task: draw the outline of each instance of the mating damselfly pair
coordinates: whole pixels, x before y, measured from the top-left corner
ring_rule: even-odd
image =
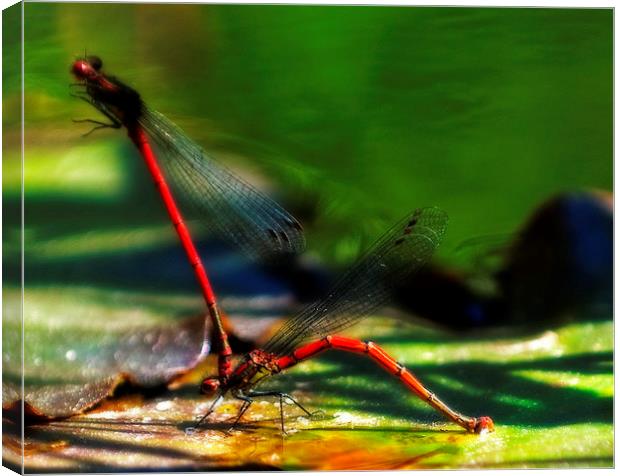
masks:
[[[279,205],[212,159],[165,116],[147,107],[138,93],[118,79],[103,72],[102,60],[95,56],[87,56],[73,62],[72,71],[78,82],[74,95],[93,105],[109,119],[110,123],[89,119],[81,120],[95,124],[93,130],[106,127],[125,128],[144,160],[167,210],[199,283],[215,333],[215,348],[218,354],[217,374],[204,379],[201,388],[204,394],[216,394],[211,407],[196,426],[203,424],[228,393],[242,401],[234,426],[246,412],[255,397],[274,396],[279,397],[281,413],[283,398],[292,399],[304,412],[310,413],[288,395],[280,392],[254,390],[264,379],[329,349],[366,354],[427,403],[469,432],[493,431],[493,421],[488,417],[470,418],[451,409],[423,385],[413,374],[374,343],[332,335],[358,322],[389,300],[392,288],[425,265],[441,241],[447,225],[447,214],[438,208],[419,208],[410,213],[384,234],[320,301],[309,306],[287,321],[266,345],[245,355],[234,366],[224,320],[205,270],[173,194],[183,194],[191,206],[225,239],[251,255],[266,258],[274,255],[300,253],[306,245],[301,224]]]

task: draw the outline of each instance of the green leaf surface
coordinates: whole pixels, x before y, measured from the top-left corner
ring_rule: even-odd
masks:
[[[209,407],[210,399],[197,393],[200,379],[215,369],[212,357],[171,387],[145,392],[137,387],[124,388],[86,412],[69,406],[76,399],[98,401],[114,389],[93,383],[88,377],[103,375],[114,367],[102,357],[115,338],[117,349],[126,349],[128,341],[136,342],[136,322],[182,334],[184,327],[164,315],[184,300],[174,297],[142,296],[143,308],[128,321],[128,296],[122,293],[103,306],[99,292],[71,289],[71,293],[80,293],[82,306],[60,320],[32,319],[26,343],[28,357],[26,400],[41,398],[59,413],[79,413],[49,422],[31,421],[26,430],[26,467],[28,471],[98,471],[235,469],[344,470],[438,468],[466,468],[611,467],[613,454],[612,399],[612,322],[576,323],[534,334],[515,337],[509,332],[455,335],[423,325],[399,324],[384,318],[367,319],[347,335],[372,339],[416,374],[432,391],[458,411],[474,416],[489,415],[495,420],[496,432],[480,435],[468,434],[409,393],[398,381],[363,356],[331,351],[268,380],[261,388],[287,391],[311,411],[321,410],[320,415],[308,419],[295,405],[285,404],[285,435],[280,430],[278,402],[271,399],[257,400],[234,431],[228,432],[240,405],[230,396],[201,430],[193,433],[186,431]],[[141,361],[143,366],[133,367],[137,383],[161,383],[171,379],[169,352],[188,366],[187,355],[195,356],[197,342],[184,349],[193,332],[185,332],[186,336],[170,342],[171,348]],[[39,305],[51,313],[58,298],[69,289],[54,292],[30,291],[31,311]],[[9,464],[18,465],[19,440],[9,434],[3,457]],[[69,360],[56,338],[62,335],[68,336],[77,357]],[[81,316],[90,316],[88,333],[79,334]],[[33,378],[38,357],[47,380]],[[122,357],[128,361],[145,352],[140,346]],[[50,382],[64,379],[64,383],[50,393]],[[108,316],[97,325],[95,315]],[[66,384],[80,375],[73,387]],[[93,374],[94,361],[101,363]],[[170,368],[162,372],[162,361]]]

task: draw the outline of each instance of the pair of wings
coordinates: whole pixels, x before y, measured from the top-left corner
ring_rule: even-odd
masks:
[[[263,349],[278,356],[287,355],[304,342],[314,339],[318,339],[342,330],[356,323],[377,309],[388,301],[395,286],[419,270],[426,264],[441,241],[447,226],[448,218],[445,212],[437,208],[418,208],[401,220],[381,237],[337,282],[325,298],[307,307],[288,321],[271,339]]]
[[[163,164],[174,185],[181,188],[182,195],[219,230],[221,235],[228,237],[248,254],[263,257],[302,252],[305,246],[302,228],[298,221],[275,202],[259,192],[210,158],[176,126],[161,114],[145,107],[140,123],[162,152]],[[337,283],[324,299],[309,306],[287,322],[267,344],[265,350],[277,355],[287,355],[304,341],[325,336],[351,326],[386,302],[394,286],[424,266],[440,243],[447,226],[448,218],[445,212],[437,208],[420,208],[407,215],[379,239]]]
[[[229,238],[248,254],[264,258],[275,255],[301,253],[305,245],[302,228],[298,221],[276,203],[206,156],[202,150],[177,127],[161,114],[145,107],[140,123],[162,153],[163,164],[174,185],[181,188],[179,196],[185,197],[196,210],[215,226],[220,234]],[[354,324],[383,304],[389,297],[394,286],[426,264],[441,241],[448,222],[447,214],[438,208],[421,208],[410,213],[380,238],[336,284],[324,299],[309,306],[287,322],[267,344],[265,350],[277,355],[287,355],[304,341],[325,336]]]
[[[283,255],[301,253],[306,246],[301,224],[279,205],[209,157],[179,128],[161,114],[143,105],[138,121],[159,150],[160,159],[173,188],[210,224],[216,228],[220,235],[230,240],[249,255],[265,259]],[[354,324],[383,304],[389,297],[394,286],[424,266],[440,243],[447,225],[447,214],[438,208],[422,208],[413,211],[381,237],[336,284],[324,299],[307,307],[287,322],[267,344],[265,350],[277,355],[287,355],[304,341],[325,336]],[[105,105],[91,97],[91,102],[109,117],[114,116]]]

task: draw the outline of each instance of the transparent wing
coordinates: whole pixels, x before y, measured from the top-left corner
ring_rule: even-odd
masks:
[[[357,322],[383,304],[389,297],[393,286],[425,265],[439,244],[445,231],[448,219],[446,213],[437,208],[425,208],[415,210],[381,237],[349,271],[344,274],[324,299],[306,308],[287,322],[267,344],[265,350],[277,355],[287,355],[304,341],[321,338],[327,335],[341,330]]]
[[[164,171],[178,197],[189,204],[220,236],[238,246],[252,257],[268,260],[280,255],[300,253],[305,247],[305,240],[301,224],[277,203],[254,188],[210,157],[178,127],[161,114],[146,107],[139,122],[153,141],[160,154],[160,158]]]

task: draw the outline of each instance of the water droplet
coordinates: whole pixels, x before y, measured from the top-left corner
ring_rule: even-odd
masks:
[[[65,355],[66,360],[71,361],[75,361],[77,356],[76,351],[71,349],[66,352]]]

